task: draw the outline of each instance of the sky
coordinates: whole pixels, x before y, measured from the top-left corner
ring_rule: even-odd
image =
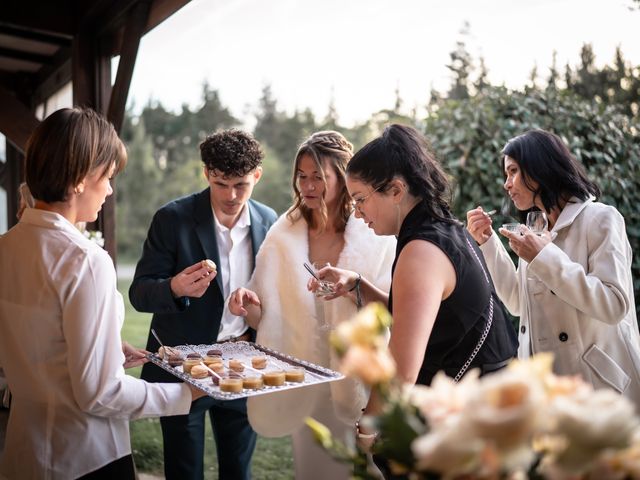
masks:
[[[251,126],[263,87],[269,83],[280,108],[289,112],[311,108],[317,118],[324,118],[333,99],[341,124],[348,126],[368,119],[374,112],[394,106],[396,88],[400,93],[406,114],[416,107],[419,114],[428,100],[431,88],[446,92],[451,80],[447,66],[465,21],[471,26],[465,43],[474,58],[484,57],[491,82],[517,89],[525,85],[535,64],[541,77],[546,78],[554,49],[561,72],[565,64],[578,65],[580,49],[586,41],[593,45],[597,65],[611,64],[619,44],[628,63],[640,66],[640,10],[631,11],[632,0],[193,0],[142,39],[129,95],[129,103],[135,114],[150,100],[159,101],[169,110],[179,111],[184,103],[195,109],[200,104],[203,81],[218,90],[223,103],[247,126]]]

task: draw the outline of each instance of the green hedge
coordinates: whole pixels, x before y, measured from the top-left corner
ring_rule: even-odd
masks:
[[[634,254],[633,271],[636,305],[640,299],[640,177],[640,123],[638,118],[630,118],[618,108],[585,101],[573,95],[552,90],[542,91],[513,92],[501,87],[491,87],[472,98],[459,101],[445,100],[433,105],[426,123],[425,132],[435,151],[455,181],[454,210],[457,216],[463,220],[468,210],[481,204],[485,209],[500,209],[504,196],[500,152],[507,140],[531,128],[540,128],[554,132],[562,137],[576,156],[585,166],[590,177],[598,183],[603,193],[602,202],[616,206],[626,220],[627,231]],[[497,222],[504,220],[498,215]]]

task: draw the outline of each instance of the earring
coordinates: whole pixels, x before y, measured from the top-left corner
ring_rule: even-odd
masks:
[[[400,204],[395,204],[396,214],[396,231],[400,231],[401,225],[402,227],[403,218],[401,218],[401,211]]]

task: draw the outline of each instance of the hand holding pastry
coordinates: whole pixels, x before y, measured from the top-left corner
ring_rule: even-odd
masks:
[[[208,270],[214,277],[217,273],[217,268],[216,263],[209,259],[206,259],[201,262],[202,266]]]
[[[188,297],[199,298],[205,293],[211,282],[215,277],[217,273],[217,269],[215,263],[210,260],[204,260],[186,268],[172,278],[170,284],[172,293],[176,298],[183,297]]]

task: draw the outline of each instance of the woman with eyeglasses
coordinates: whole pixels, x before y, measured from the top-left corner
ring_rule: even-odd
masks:
[[[393,318],[389,348],[396,362],[399,379],[408,384],[429,384],[439,370],[458,380],[468,370],[477,368],[484,374],[504,367],[516,352],[516,334],[497,298],[481,254],[472,238],[449,210],[449,183],[441,167],[429,150],[425,139],[413,128],[396,124],[387,127],[382,135],[365,146],[354,155],[347,168],[347,187],[356,205],[356,215],[379,236],[397,236],[396,258],[393,265],[391,290],[388,295],[378,289],[360,272],[327,267],[320,272],[321,278],[336,282],[338,295],[345,294],[358,283],[364,303],[376,300],[387,303]],[[373,396],[364,413],[377,413],[376,400]],[[365,431],[360,434],[365,437],[373,432]]]
[[[353,154],[352,146],[339,132],[324,131],[315,133],[302,143],[295,158],[292,184],[295,203],[270,229],[256,258],[255,270],[248,286],[237,290],[230,296],[229,307],[233,314],[246,317],[248,323],[257,330],[257,343],[311,362],[334,369],[338,369],[338,360],[330,350],[328,336],[338,323],[353,316],[357,310],[358,297],[354,291],[333,302],[328,302],[306,289],[311,274],[304,267],[305,263],[320,266],[328,264],[364,272],[376,287],[387,292],[390,282],[390,271],[395,249],[395,239],[377,237],[354,215],[352,202],[345,184],[346,167]],[[334,460],[316,444],[304,423],[304,418],[310,416],[327,425],[339,439],[352,434],[353,425],[367,401],[368,393],[362,384],[351,379],[265,396],[250,398],[247,405],[250,422],[258,434],[271,437],[292,435],[295,477],[302,479],[349,479],[352,473],[347,466]]]
[[[579,375],[596,389],[609,388],[627,397],[640,409],[640,347],[631,268],[633,255],[626,232],[625,220],[615,207],[596,201],[601,194],[598,185],[588,178],[583,168],[559,136],[543,130],[531,130],[508,141],[502,152],[502,165],[505,179],[504,187],[518,212],[525,212],[533,208],[545,212],[548,218],[549,230],[540,235],[526,229],[513,233],[501,228],[498,232],[508,238],[510,248],[519,256],[517,267],[493,230],[491,219],[480,207],[467,212],[467,228],[478,243],[495,281],[498,293],[511,313],[520,317],[518,357],[526,358],[539,352],[554,352],[554,372],[561,375]]]

